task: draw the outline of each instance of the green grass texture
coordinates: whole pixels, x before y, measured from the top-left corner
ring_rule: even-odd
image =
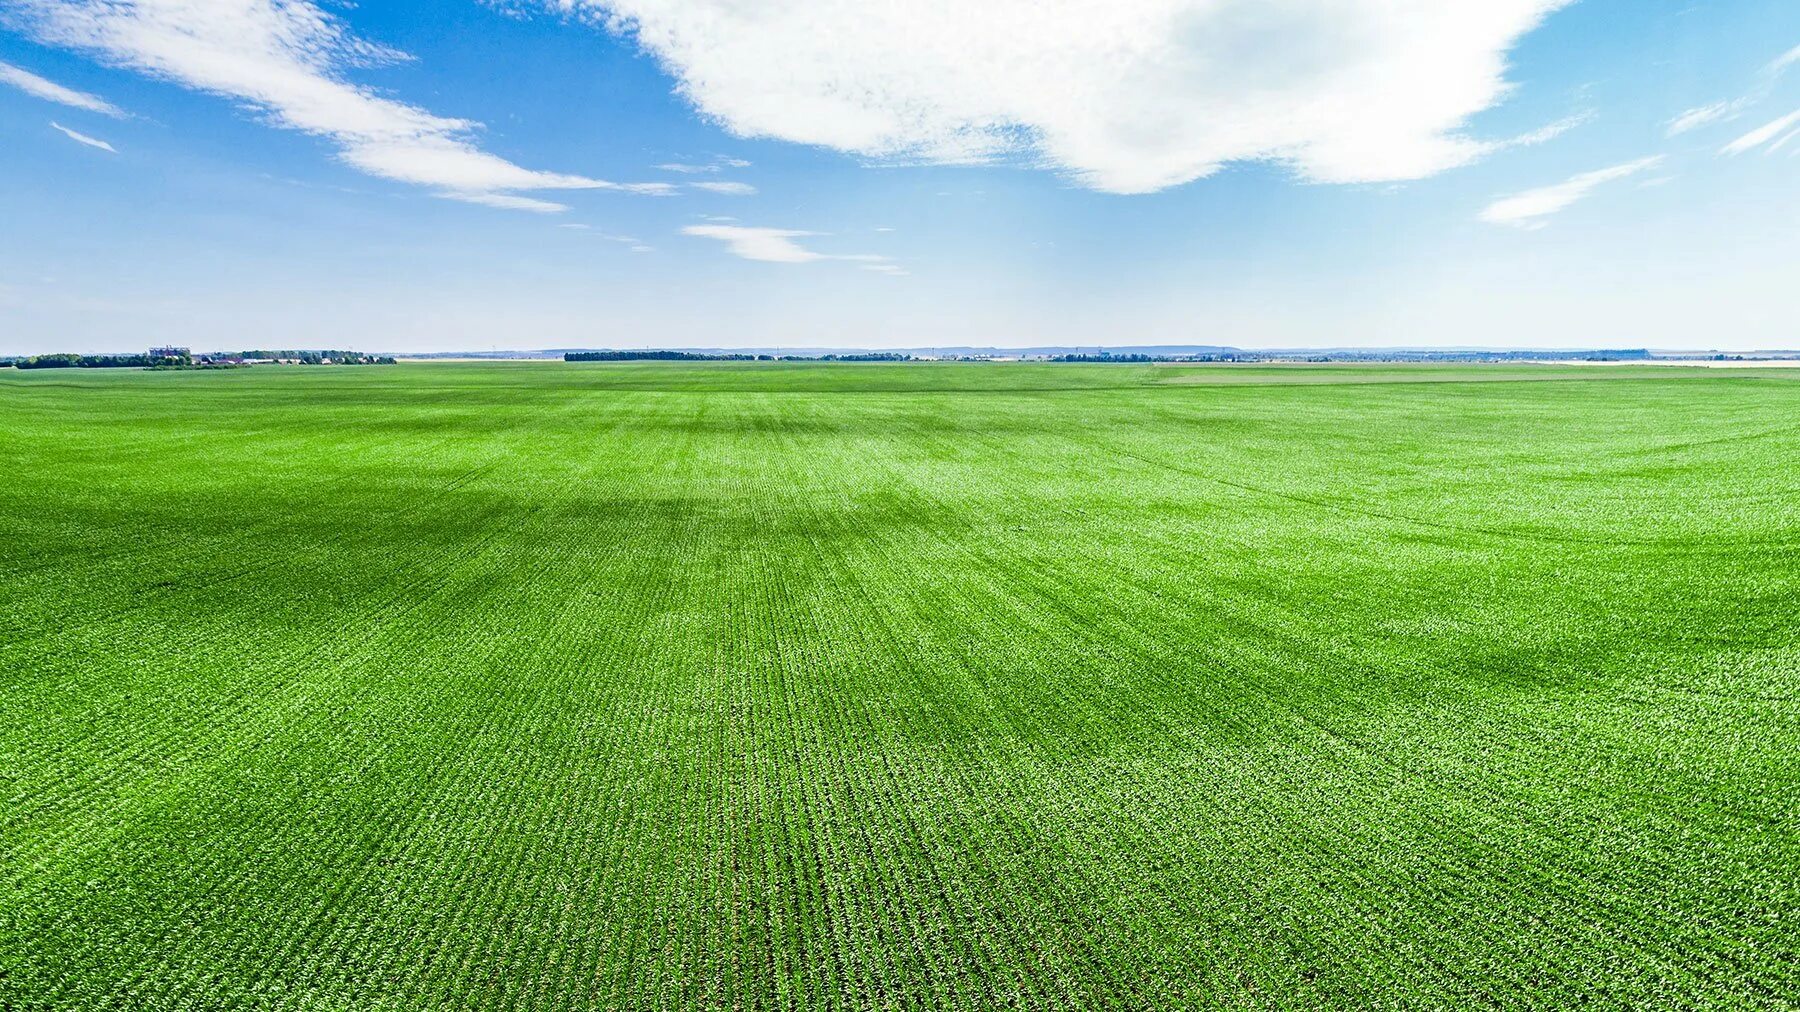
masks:
[[[0,374],[0,1007],[10,1010],[1796,1008],[1800,985],[1800,371],[1588,367],[629,364],[492,363],[151,373],[123,370]]]

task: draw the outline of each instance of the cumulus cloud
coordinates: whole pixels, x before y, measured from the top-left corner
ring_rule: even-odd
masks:
[[[110,143],[76,131],[53,121],[50,124],[52,128],[60,132],[70,139],[87,146],[116,154],[116,150]]]
[[[912,0],[906,3],[827,0],[539,0],[553,9],[590,19],[633,38],[677,78],[679,91],[703,112],[740,136],[780,138],[887,160],[974,163],[1013,158],[1056,168],[1095,190],[1143,193],[1199,179],[1232,162],[1263,161],[1286,165],[1303,178],[1323,182],[1393,181],[1423,177],[1473,160],[1497,146],[1466,135],[1468,119],[1506,96],[1506,54],[1517,40],[1568,0],[1281,0],[982,0]]]
[[[560,210],[560,204],[515,195],[516,191],[596,189],[661,194],[674,192],[669,184],[623,184],[577,175],[527,169],[482,149],[473,140],[479,125],[467,120],[442,117],[352,83],[346,75],[353,68],[405,57],[351,35],[337,18],[307,0],[12,0],[5,19],[44,43],[90,53],[104,61],[247,104],[263,112],[272,124],[331,140],[343,162],[371,175],[432,188],[441,196],[494,206],[535,211]]]
[[[0,82],[10,85],[36,97],[74,108],[118,118],[125,118],[124,112],[103,98],[63,86],[24,69],[8,63],[0,62]]]
[[[1531,229],[1544,227],[1546,218],[1581,200],[1600,185],[1629,177],[1660,164],[1663,156],[1653,156],[1576,175],[1560,183],[1525,191],[1497,199],[1479,213],[1480,219],[1487,222]]]
[[[824,254],[808,248],[795,240],[825,234],[809,231],[735,225],[710,224],[686,226],[680,231],[685,235],[708,238],[725,243],[730,251],[741,258],[765,262],[793,264],[827,260],[856,261],[871,265],[888,265],[889,257],[873,254]]]
[[[1769,122],[1740,136],[1722,148],[1720,154],[1737,155],[1764,145],[1775,139],[1800,122],[1800,109]]]
[[[753,195],[758,192],[757,188],[749,184],[739,182],[723,181],[701,182],[690,184],[693,188],[719,194],[740,196]]]

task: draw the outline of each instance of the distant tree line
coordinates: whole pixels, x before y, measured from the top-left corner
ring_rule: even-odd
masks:
[[[1428,350],[1337,350],[1308,353],[1289,351],[1239,351],[1197,354],[1110,353],[1105,351],[1065,353],[1045,356],[1043,361],[1081,363],[1146,363],[1153,362],[1198,363],[1479,363],[1548,361],[1629,361],[1648,360],[1653,357],[1646,349],[1629,349],[1582,351],[1530,350],[1496,351]]]
[[[185,354],[168,356],[141,354],[111,355],[85,355],[70,353],[57,353],[13,359],[10,364],[20,369],[95,368],[132,368],[181,367],[193,365],[191,357]]]
[[[712,353],[660,350],[609,350],[605,351],[566,352],[564,356],[564,362],[672,361],[734,361],[773,360],[774,356],[765,354],[727,353]]]
[[[271,360],[309,365],[330,364],[355,365],[391,365],[397,363],[393,357],[372,355],[345,350],[283,350],[254,349],[238,352],[218,353],[208,357],[217,360],[240,361],[251,360]]]
[[[1118,363],[1142,363],[1172,360],[1167,356],[1160,356],[1138,353],[1109,354],[1104,352],[1097,354],[1073,353],[1052,356],[1048,361],[1059,362],[1095,362]]]
[[[667,350],[606,350],[600,351],[566,352],[563,360],[567,362],[677,361],[760,361],[791,360],[861,362],[910,361],[914,357],[908,354],[885,352],[849,353],[834,353],[819,355],[796,355],[780,356],[763,353],[699,352]]]
[[[206,369],[239,366],[255,360],[271,360],[303,364],[390,365],[396,362],[395,358],[338,350],[255,350],[194,356],[185,349],[165,349],[165,353],[99,355],[59,353],[0,360],[0,368],[11,366],[21,369],[102,368]]]

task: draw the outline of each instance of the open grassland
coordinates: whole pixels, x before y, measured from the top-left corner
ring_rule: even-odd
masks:
[[[193,373],[63,372],[0,375],[0,1009],[901,1008],[1796,1007],[1800,977],[1800,376],[1784,371],[1507,368],[453,364]]]

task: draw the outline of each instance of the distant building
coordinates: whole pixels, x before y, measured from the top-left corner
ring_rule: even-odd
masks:
[[[153,347],[148,350],[149,358],[174,359],[187,359],[191,357],[189,348],[172,346]]]

